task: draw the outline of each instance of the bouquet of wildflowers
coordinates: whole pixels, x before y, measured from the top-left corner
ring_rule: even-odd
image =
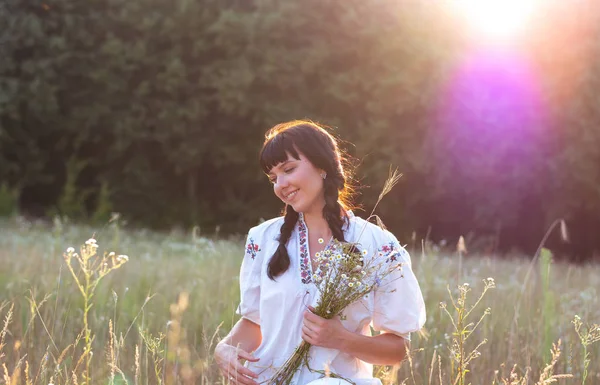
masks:
[[[341,314],[346,307],[370,293],[381,285],[385,277],[397,270],[402,270],[402,263],[398,261],[394,254],[387,255],[386,261],[374,259],[369,262],[365,262],[366,250],[360,251],[357,244],[333,240],[333,245],[316,258],[322,274],[314,273],[313,278],[321,295],[316,307],[314,313],[322,318],[329,319]],[[312,371],[319,372],[308,367],[308,355],[311,344],[304,341],[296,349],[294,353],[276,373],[270,380],[268,384],[279,385],[290,384],[293,377],[297,370],[304,364]],[[330,373],[330,377],[340,377],[334,373]]]
[[[396,256],[397,250],[387,255],[385,260],[376,256],[369,258],[366,250],[361,251],[359,243],[341,242],[333,238],[331,247],[315,255],[319,268],[312,277],[321,295],[313,313],[325,319],[332,319],[335,315],[340,315],[346,307],[380,287],[385,278],[394,272],[402,269],[402,264]],[[321,371],[311,369],[308,363],[311,344],[303,340],[292,355],[267,383],[271,385],[285,385],[290,384],[294,375],[302,365],[306,365],[309,370],[326,374]],[[375,206],[375,208],[381,199],[397,182],[400,176],[395,172],[390,174]],[[334,373],[329,373],[329,377],[342,378]],[[348,379],[343,379],[351,383]]]

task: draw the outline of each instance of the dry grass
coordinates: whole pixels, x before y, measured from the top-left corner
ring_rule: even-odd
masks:
[[[92,384],[132,384],[183,383],[223,384],[212,363],[210,352],[217,340],[237,319],[234,313],[238,298],[238,276],[243,250],[242,238],[215,240],[179,231],[163,234],[140,230],[122,230],[116,221],[100,231],[84,226],[34,224],[22,220],[0,221],[0,284],[3,289],[0,299],[1,332],[0,337],[0,368],[5,383],[48,384],[84,383],[88,373]],[[467,323],[469,338],[463,340],[462,355],[468,354],[483,341],[470,361],[463,381],[474,384],[528,384],[557,382],[573,384],[584,384],[600,384],[600,343],[581,343],[589,325],[600,322],[600,265],[579,266],[560,263],[550,264],[549,286],[545,289],[539,274],[529,274],[527,285],[523,285],[529,267],[528,260],[482,257],[463,258],[460,283],[469,283],[473,293],[482,293],[484,286],[483,280],[493,276],[497,287],[485,295],[472,313],[476,322],[489,306],[492,312],[474,328]],[[413,251],[413,265],[426,300],[428,316],[424,334],[413,336],[410,361],[397,370],[377,368],[385,383],[436,384],[453,384],[457,379],[456,351],[453,344],[458,335],[450,317],[459,314],[451,307],[447,315],[438,303],[451,301],[447,289],[458,299],[458,256],[451,252],[442,255],[429,248]],[[87,316],[90,330],[90,355],[85,355],[84,300],[62,256],[67,247],[77,247],[94,234],[101,251],[130,255],[128,263],[104,277],[95,290]],[[562,343],[552,350],[546,349],[548,340]],[[466,297],[463,304],[468,311],[475,301]],[[84,360],[80,357],[90,357],[89,373]],[[573,378],[562,378],[556,374],[571,374]],[[573,325],[576,314],[582,324]],[[520,304],[516,315],[517,298]]]

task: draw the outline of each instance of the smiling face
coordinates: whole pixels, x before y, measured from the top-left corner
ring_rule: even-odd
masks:
[[[321,175],[323,171],[315,167],[302,153],[298,152],[298,160],[287,152],[287,160],[276,165],[270,170],[268,175],[269,179],[273,185],[275,195],[285,203],[291,206],[296,212],[309,213],[320,213],[325,205],[324,188],[323,179]]]

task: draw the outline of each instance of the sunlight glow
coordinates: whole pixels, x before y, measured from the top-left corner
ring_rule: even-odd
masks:
[[[519,33],[527,24],[531,18],[534,11],[537,0],[457,0],[456,4],[460,7],[460,11],[466,19],[467,23],[473,27],[475,33],[483,33],[485,37],[497,39],[503,39],[511,37]]]

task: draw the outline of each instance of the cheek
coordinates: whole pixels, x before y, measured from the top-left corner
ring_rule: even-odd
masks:
[[[324,185],[322,177],[313,175],[311,175],[310,181],[310,185],[313,192],[317,194],[324,192]]]
[[[276,197],[281,200],[284,201],[281,188],[280,188],[275,185],[273,185],[273,191]]]
[[[310,188],[312,185],[312,176],[309,169],[303,168],[299,170],[298,171],[298,172],[293,174],[290,180],[294,182],[294,184],[303,186],[303,188]]]

